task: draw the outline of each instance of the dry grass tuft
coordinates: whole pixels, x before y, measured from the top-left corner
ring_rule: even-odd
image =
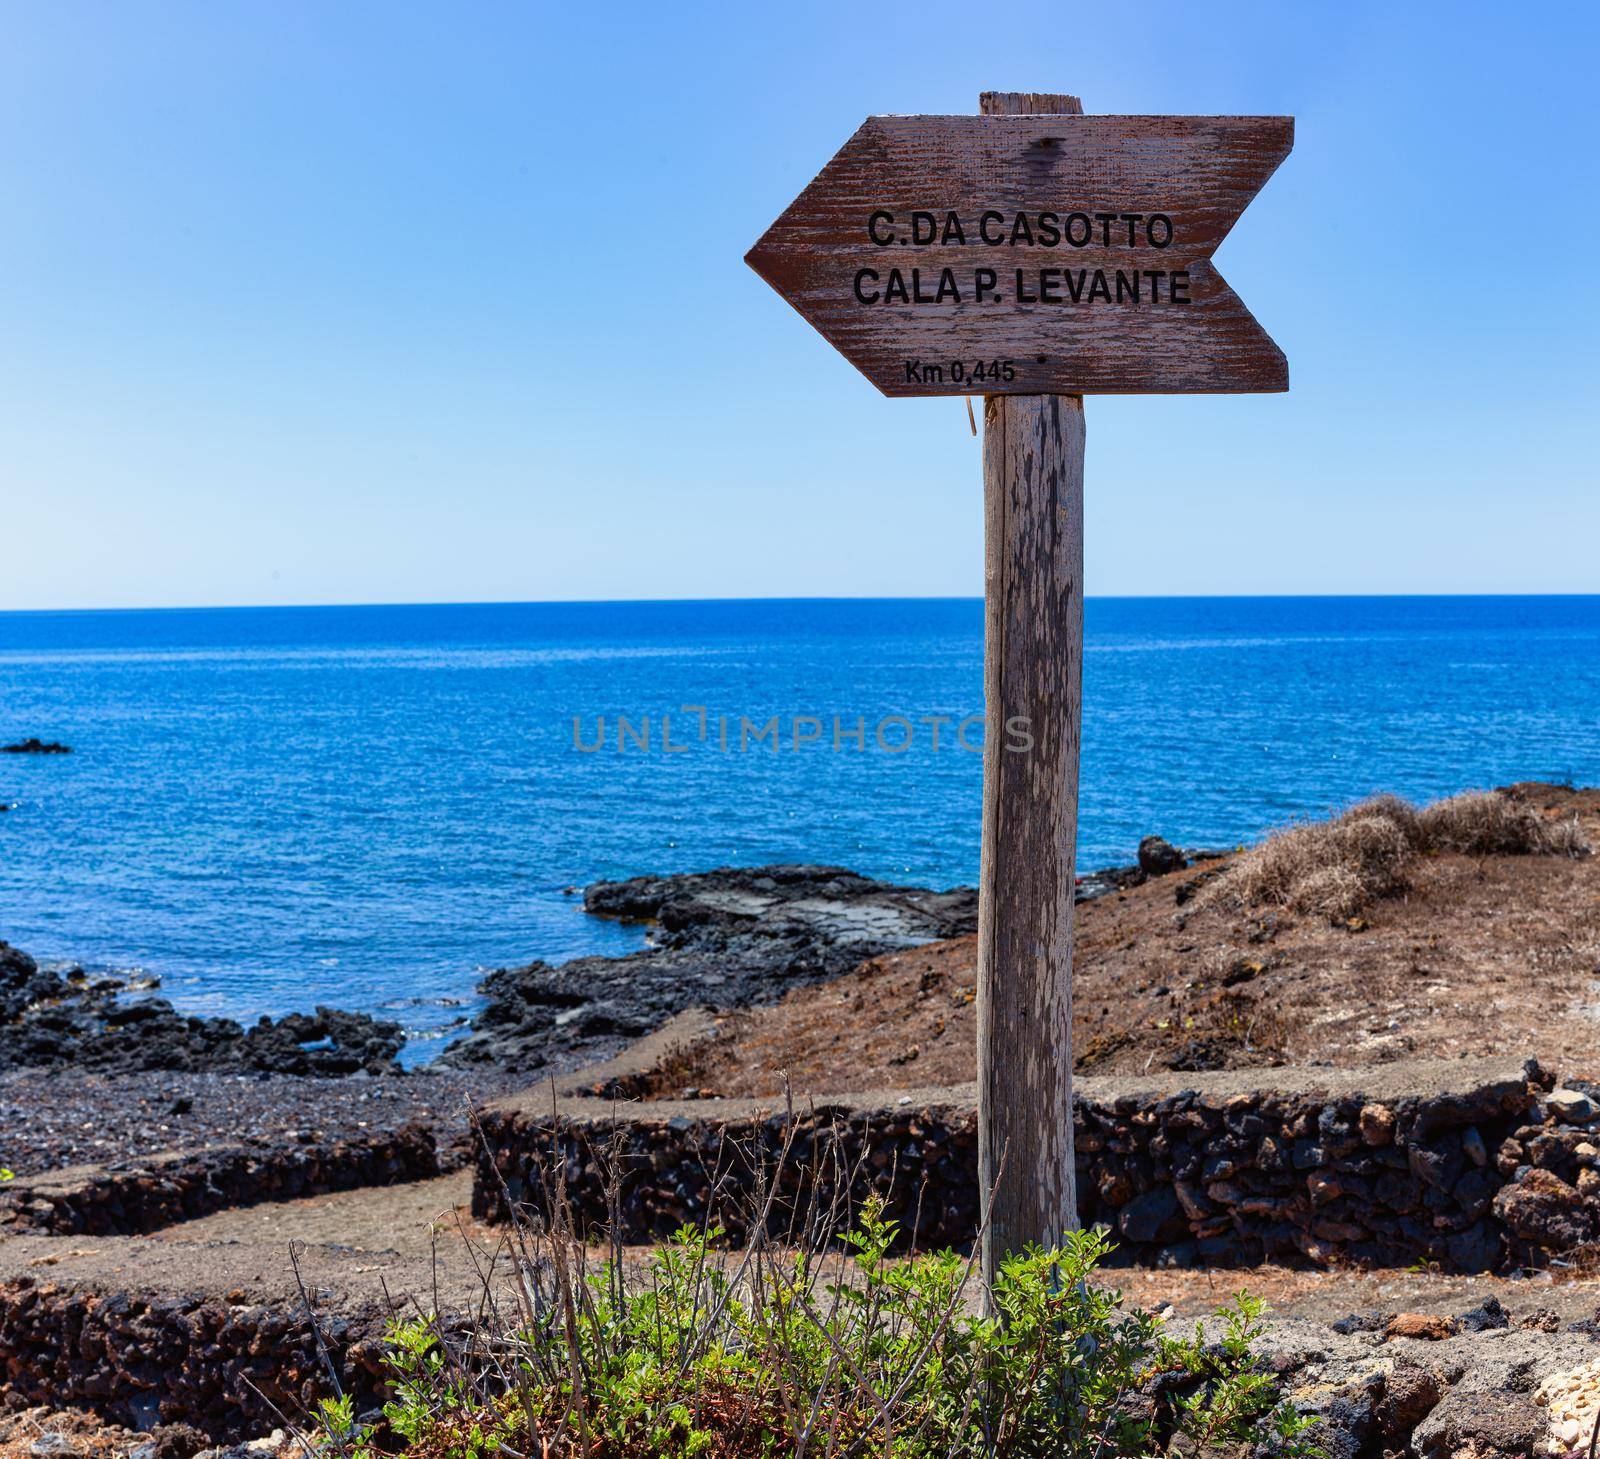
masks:
[[[1202,902],[1225,901],[1248,906],[1277,906],[1334,920],[1351,917],[1373,900],[1405,891],[1415,850],[1406,829],[1388,815],[1359,806],[1335,820],[1290,827],[1241,855],[1225,874],[1200,893]]]
[[[1590,848],[1576,820],[1554,821],[1545,818],[1532,808],[1498,791],[1473,792],[1455,795],[1428,806],[1417,814],[1425,849],[1476,856],[1501,855],[1545,855],[1577,858],[1589,854]]]
[[[1339,921],[1351,918],[1376,901],[1405,893],[1417,855],[1433,851],[1477,855],[1543,855],[1582,857],[1591,850],[1576,821],[1552,822],[1500,791],[1464,793],[1419,809],[1397,796],[1381,795],[1359,803],[1333,820],[1292,826],[1239,856],[1197,899],[1201,905],[1217,903],[1248,907],[1273,906]]]
[[[1338,819],[1342,821],[1374,817],[1385,819],[1397,826],[1414,849],[1424,850],[1425,838],[1418,808],[1400,796],[1390,793],[1381,793],[1360,801],[1346,811]]]

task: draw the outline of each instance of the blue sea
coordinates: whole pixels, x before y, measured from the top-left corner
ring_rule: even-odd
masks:
[[[360,607],[0,614],[0,743],[35,735],[71,744],[71,756],[1,755],[0,936],[45,958],[155,974],[182,1009],[246,1018],[324,1002],[396,1015],[412,1030],[411,1062],[436,1053],[487,967],[639,946],[640,932],[587,919],[570,889],[596,878],[794,859],[838,863],[872,875],[945,887],[977,876],[981,756],[964,748],[981,693],[982,604],[974,599]],[[1086,614],[1080,868],[1127,862],[1149,831],[1188,845],[1228,845],[1383,788],[1418,798],[1526,778],[1600,783],[1600,597],[1090,600]]]

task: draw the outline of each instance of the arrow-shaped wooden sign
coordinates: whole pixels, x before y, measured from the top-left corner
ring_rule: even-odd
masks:
[[[1292,117],[922,115],[870,117],[748,253],[746,261],[887,395],[1149,393],[1276,391],[1288,388],[1285,357],[1213,266],[1211,255],[1293,145]]]
[[[977,990],[980,1201],[987,1291],[1007,1252],[1059,1244],[1078,1223],[1073,1145],[1071,967],[1081,705],[1084,393],[1280,391],[1288,387],[1285,357],[1217,272],[1211,255],[1293,145],[1291,117],[1084,116],[1076,96],[999,90],[980,96],[981,116],[870,117],[747,255],[747,261],[886,395],[985,395],[985,745]],[[998,729],[1024,725],[1027,751],[1011,754]]]

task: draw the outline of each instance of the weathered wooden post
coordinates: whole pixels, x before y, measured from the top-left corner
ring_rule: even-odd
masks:
[[[1072,935],[1081,713],[1084,417],[1082,395],[989,395],[985,401],[983,449],[985,521],[985,735],[977,997],[980,1190],[987,1220],[982,1261],[986,1284],[1002,1256],[1035,1241],[1049,1246],[1078,1225],[1072,1111]],[[989,92],[979,99],[983,115],[1082,114],[1076,96]]]
[[[1084,116],[1075,97],[985,92],[978,116],[872,116],[747,254],[748,263],[887,395],[985,395],[985,740],[979,959],[980,1174],[988,1223],[983,1272],[1029,1242],[1052,1243],[1076,1225],[1071,1104],[1071,966],[1082,655],[1084,393],[1229,392],[1286,390],[1286,360],[1210,262],[1216,247],[1292,146],[1293,119],[1282,117]]]

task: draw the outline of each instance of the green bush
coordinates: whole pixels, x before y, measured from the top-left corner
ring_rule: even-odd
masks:
[[[320,1416],[319,1447],[355,1459],[396,1451],[421,1459],[569,1459],[743,1459],[747,1456],[993,1456],[1107,1459],[1243,1447],[1286,1459],[1315,1455],[1308,1420],[1281,1400],[1253,1357],[1262,1306],[1242,1293],[1222,1312],[1218,1331],[1181,1336],[1090,1279],[1109,1246],[1101,1233],[1076,1233],[1057,1251],[1029,1251],[1005,1261],[993,1289],[991,1316],[974,1312],[972,1263],[949,1252],[891,1259],[895,1227],[869,1205],[842,1248],[787,1251],[758,1241],[740,1257],[717,1250],[718,1232],[687,1230],[631,1272],[615,1257],[586,1270],[581,1247],[557,1242],[519,1265],[519,1318],[508,1331],[453,1338],[431,1318],[399,1322],[389,1332],[387,1362],[391,1395],[380,1423],[360,1424],[347,1397],[327,1401]]]

